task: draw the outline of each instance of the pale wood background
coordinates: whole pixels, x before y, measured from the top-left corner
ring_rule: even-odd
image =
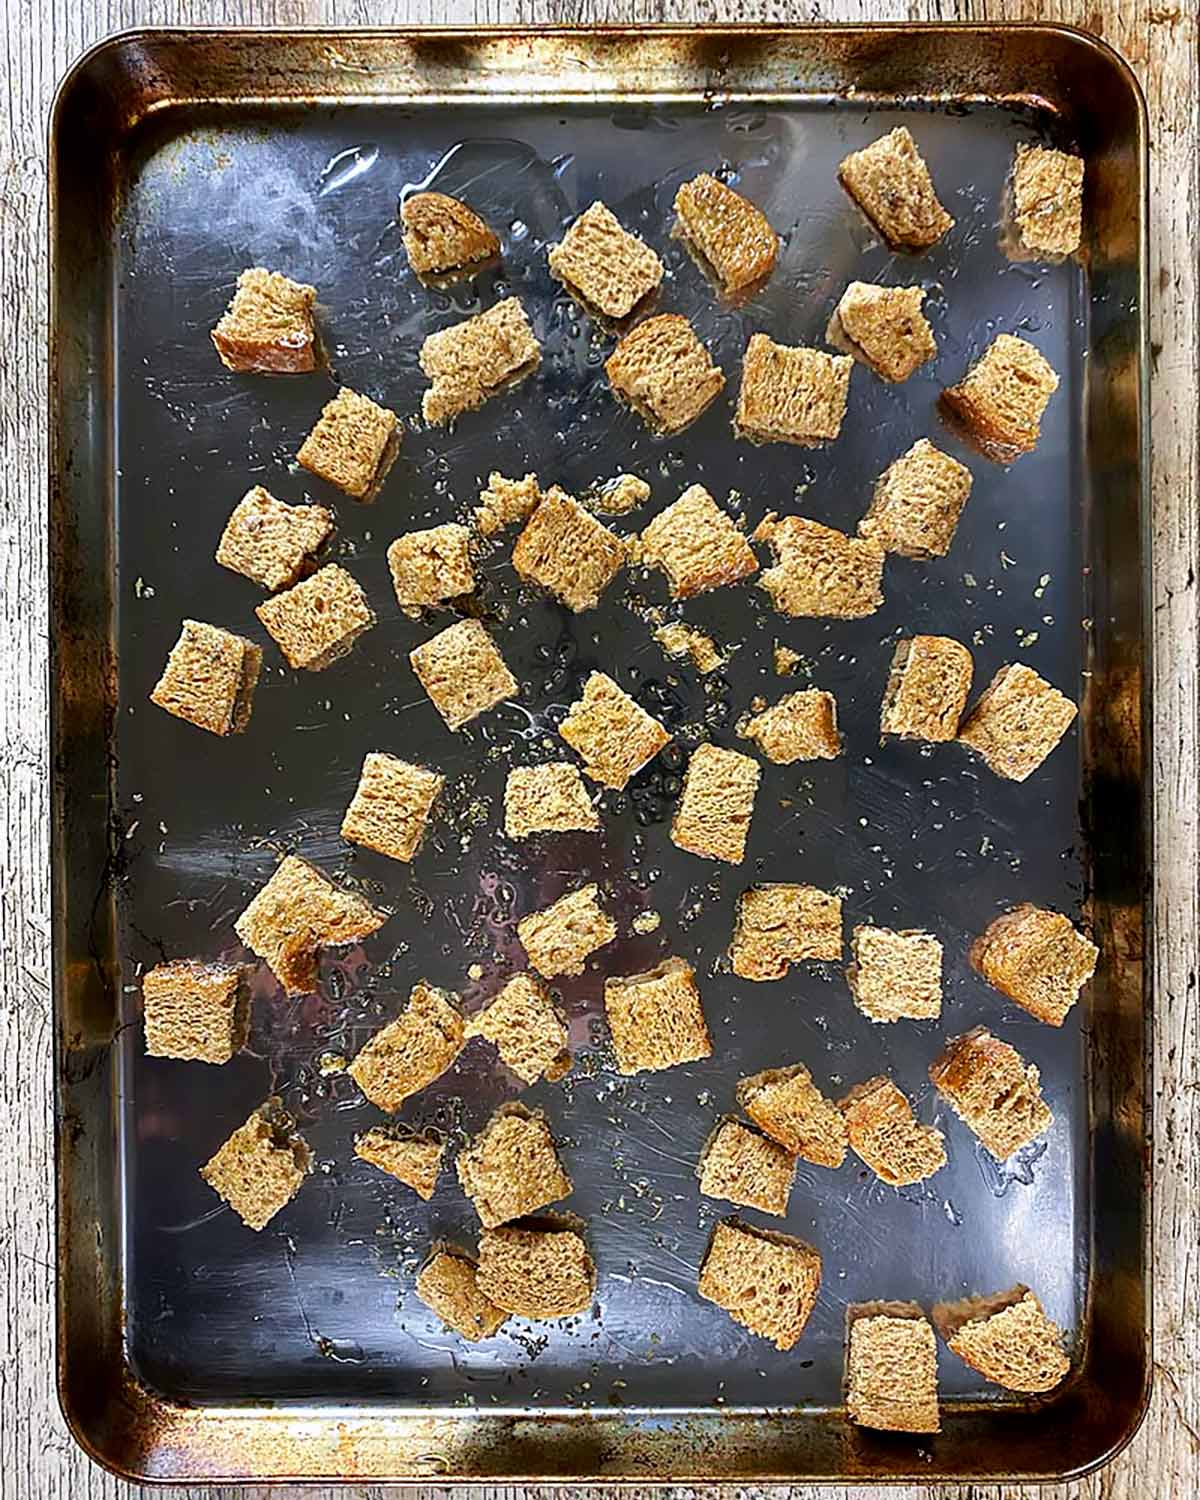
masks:
[[[1197,1125],[1200,1082],[1195,961],[1197,933],[1197,257],[1198,251],[1197,0],[794,0],[418,0],[385,4],[342,0],[4,0],[0,159],[0,717],[4,738],[0,768],[0,1117],[5,1126],[0,1173],[0,1500],[132,1500],[135,1495],[178,1497],[183,1491],[134,1489],[97,1469],[73,1446],[58,1411],[54,1389],[51,1167],[51,1010],[48,983],[45,577],[46,116],[55,81],[84,47],[110,31],[136,24],[344,24],[670,20],[1062,20],[1102,34],[1131,60],[1148,95],[1151,125],[1151,335],[1154,357],[1152,408],[1156,676],[1156,891],[1155,1393],[1149,1416],[1132,1446],[1108,1468],[1081,1485],[1034,1490],[963,1485],[946,1493],[962,1500],[1190,1500],[1200,1494],[1200,1158]],[[381,1487],[222,1490],[252,1500],[379,1500]],[[832,1500],[908,1500],[917,1490],[825,1491]],[[496,1490],[486,1500],[524,1500],[516,1491]],[[430,1486],[419,1500],[449,1493]]]

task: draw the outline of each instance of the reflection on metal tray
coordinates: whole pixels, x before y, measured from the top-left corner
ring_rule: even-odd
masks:
[[[1140,731],[1143,675],[1143,113],[1131,76],[1096,42],[1050,27],[510,34],[128,34],[90,53],[63,86],[54,118],[53,473],[56,997],[59,1009],[60,1360],[63,1403],[79,1439],[112,1467],[157,1477],[987,1478],[1073,1472],[1099,1461],[1137,1424],[1147,1380],[1143,898],[1147,851]],[[536,473],[575,492],[624,470],[649,479],[654,497],[630,528],[698,480],[755,524],[771,508],[852,530],[881,468],[923,434],[967,459],[975,486],[949,558],[887,564],[884,608],[863,622],[785,621],[753,586],[721,590],[686,607],[729,658],[707,678],[661,654],[647,612],[674,615],[658,575],[626,574],[597,611],[576,617],[519,585],[502,546],[486,562],[481,604],[524,693],[457,736],[447,732],[413,678],[406,653],[434,630],[396,610],[383,553],[398,532],[459,514],[490,470]],[[481,1005],[517,959],[515,920],[585,878],[599,880],[623,936],[563,992],[578,1061],[565,1082],[528,1091],[560,1136],[601,1278],[593,1312],[464,1346],[414,1298],[414,1271],[432,1239],[472,1239],[476,1221],[449,1170],[428,1206],[352,1156],[352,1135],[378,1118],[346,1077],[321,1073],[322,1053],[353,1054],[423,975]],[[802,1058],[831,1093],[885,1069],[948,1134],[949,1166],[920,1188],[889,1191],[858,1165],[800,1169],[784,1228],[819,1246],[822,1295],[801,1344],[781,1355],[695,1295],[696,1270],[721,1205],[699,1197],[693,1164],[740,1075]],[[739,870],[683,855],[666,838],[676,775],[668,757],[604,801],[603,832],[511,845],[496,834],[506,765],[559,748],[555,722],[590,669],[609,669],[679,735],[731,744],[750,701],[794,687],[771,670],[776,640],[801,653],[804,678],[837,694],[846,753],[835,762],[765,768],[747,859]],[[237,954],[232,921],[287,847],[393,905],[396,917],[361,949],[325,962],[319,994],[293,1003],[259,971],[249,1049],[220,1070],[144,1057],[137,968],[173,956]],[[1073,1377],[1038,1403],[1000,1393],[942,1349],[943,1434],[891,1441],[846,1427],[840,1411],[845,1306],[875,1296],[935,1300],[998,1289],[1027,1280],[1072,1338]],[[684,435],[661,441],[611,398],[601,367],[609,343],[548,278],[544,247],[595,197],[652,241],[669,268],[661,306],[686,313],[730,376],[725,395]],[[815,343],[848,279],[922,283],[939,359],[896,388],[856,368],[842,439],[821,452],[734,442],[728,422],[748,333]],[[410,415],[420,409],[420,339],[509,292],[522,297],[545,350],[540,373],[448,431],[413,427],[375,505],[359,507],[295,468],[292,455],[337,380]],[[764,877],[844,889],[847,921],[929,926],[947,947],[942,1023],[874,1027],[853,1005],[838,965],[803,965],[774,985],[737,982],[722,960],[739,891]],[[979,686],[1018,656],[1081,700],[1079,727],[1028,783],[1002,782],[956,748],[878,743],[878,710],[895,638],[916,629],[971,643]],[[210,561],[226,513],[250,483],[337,506],[336,555],[366,587],[380,621],[347,658],[321,674],[289,673],[253,618],[258,591]],[[1089,917],[1103,952],[1090,1000],[1060,1031],[1038,1025],[983,985],[965,962],[970,940],[1002,906],[1022,898]],[[1040,1068],[1056,1121],[1044,1141],[998,1170],[930,1090],[925,1069],[944,1038],[986,1021]],[[938,422],[935,398],[1001,329],[1027,334],[1062,375],[1037,451],[1006,471],[965,452]],[[602,1020],[601,972],[631,972],[673,952],[696,963],[716,1048],[710,1061],[628,1080],[615,1073]],[[240,269],[274,266],[318,285],[330,371],[289,381],[231,376],[207,338]],[[262,637],[268,660],[248,733],[220,743],[154,710],[145,699],[184,615]],[[997,245],[997,207],[1015,143],[1043,139],[1081,147],[1088,159],[1088,265],[1010,265]],[[764,208],[785,239],[775,276],[741,307],[722,305],[668,229],[678,183],[716,166]],[[257,1236],[219,1207],[195,1169],[270,1090],[298,1115],[319,1166],[293,1204]],[[902,120],[913,129],[956,227],[925,257],[891,256],[836,184],[839,158]],[[395,750],[447,774],[446,808],[412,867],[348,848],[336,834],[364,752]],[[398,195],[418,181],[463,194],[504,237],[503,260],[466,284],[430,292],[409,274],[394,220]],[[489,1049],[476,1046],[402,1114],[462,1141],[516,1088]],[[638,936],[631,919],[650,909],[662,925]]]

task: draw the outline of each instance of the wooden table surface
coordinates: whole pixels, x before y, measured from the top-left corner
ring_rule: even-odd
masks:
[[[0,1154],[0,1249],[3,1307],[0,1341],[0,1500],[93,1500],[184,1492],[131,1487],[102,1472],[75,1447],[59,1414],[54,1389],[52,1148],[46,701],[46,203],[46,117],[55,82],[75,56],[105,33],[135,24],[344,25],[462,22],[1009,20],[1060,20],[1101,34],[1131,61],[1149,98],[1151,150],[1151,293],[1155,684],[1155,823],[1159,854],[1155,882],[1156,1110],[1154,1234],[1155,1384],[1150,1413],[1133,1443],[1112,1465],[1081,1484],[1044,1489],[1045,1500],[1188,1500],[1200,1494],[1200,1152],[1196,1149],[1200,1086],[1195,959],[1197,932],[1197,247],[1198,241],[1197,0],[793,0],[423,0],[390,5],[357,0],[5,0],[3,157],[0,168],[0,562],[3,568],[0,700],[3,843],[0,847],[0,1051],[7,1144]],[[225,1496],[379,1497],[380,1487],[223,1490]],[[973,1500],[1018,1500],[1020,1487],[962,1486],[946,1492]],[[825,1494],[893,1500],[916,1490],[826,1490]]]

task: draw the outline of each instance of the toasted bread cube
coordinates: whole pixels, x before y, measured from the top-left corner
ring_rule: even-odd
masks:
[[[651,485],[636,475],[626,473],[618,475],[590,494],[588,502],[594,510],[602,514],[613,516],[625,515],[644,504],[651,496]]]
[[[245,1045],[249,1031],[250,1007],[244,972],[240,966],[194,960],[179,960],[158,965],[145,974],[142,984],[146,1049],[147,1055],[224,1064]]]
[[[918,252],[928,249],[951,228],[955,222],[939,202],[927,167],[908,129],[901,126],[841,160],[838,179],[891,249]]]
[[[1048,1130],[1054,1118],[1041,1093],[1039,1069],[1025,1062],[1014,1048],[993,1036],[985,1027],[978,1027],[950,1041],[929,1069],[929,1077],[962,1121],[974,1132],[993,1157],[1002,1162],[1020,1148]]]
[[[502,1062],[526,1084],[531,1085],[542,1079],[558,1081],[571,1069],[571,1056],[567,1046],[569,1035],[567,1023],[546,986],[531,973],[518,973],[468,1024],[467,1036],[481,1036],[497,1048]]]
[[[795,1170],[795,1157],[774,1140],[744,1125],[733,1117],[725,1117],[711,1134],[704,1148],[697,1170],[701,1193],[778,1216],[786,1216]]]
[[[841,960],[843,950],[841,898],[806,884],[772,883],[750,887],[739,898],[735,928],[729,952],[734,974],[747,980],[766,981],[785,977],[791,964],[805,960]]]
[[[240,941],[263,959],[290,996],[314,993],[317,982],[318,949],[326,946],[337,947],[358,942],[376,932],[388,918],[388,913],[374,908],[359,894],[339,887],[312,864],[294,854],[285,857],[234,924]]]
[[[167,660],[164,670],[150,695],[150,701],[172,715],[221,737],[243,732],[249,721],[262,659],[261,648],[249,640],[212,625],[187,619],[182,621],[181,633]]]
[[[554,1140],[543,1114],[510,1103],[497,1110],[479,1135],[457,1157],[457,1172],[465,1195],[470,1198],[484,1228],[491,1228],[528,1215],[570,1195],[573,1186],[559,1159]]]
[[[397,1134],[384,1127],[374,1127],[355,1138],[354,1151],[358,1157],[385,1172],[412,1189],[425,1201],[431,1199],[435,1191],[445,1149],[445,1142],[429,1137]]]
[[[801,761],[836,758],[842,749],[837,724],[837,705],[834,696],[826,691],[811,689],[787,694],[775,704],[749,718],[740,732],[746,737],[756,742],[763,754],[773,763],[786,765]]]
[[[514,1315],[532,1319],[556,1319],[585,1311],[591,1303],[596,1284],[596,1269],[583,1237],[574,1226],[552,1224],[546,1227],[529,1228],[508,1226],[486,1229],[480,1237],[478,1287],[497,1305]]]
[[[788,1351],[797,1343],[814,1308],[821,1280],[821,1257],[817,1250],[801,1240],[779,1232],[756,1228],[734,1217],[717,1223],[702,1264],[698,1284],[698,1295],[724,1309],[740,1326],[773,1343],[779,1351]]]
[[[875,612],[883,602],[881,585],[885,552],[874,539],[853,537],[803,517],[792,515],[780,519],[770,512],[755,531],[754,539],[770,543],[776,562],[762,573],[758,583],[770,596],[775,609],[791,617],[864,618]]]
[[[478,1266],[469,1256],[453,1247],[441,1246],[431,1256],[417,1276],[416,1292],[421,1301],[452,1330],[471,1342],[493,1337],[509,1316],[479,1290]]]
[[[679,186],[674,201],[678,231],[703,265],[709,269],[727,296],[767,277],[775,267],[780,241],[764,214],[747,199],[707,172]]]
[[[682,958],[670,957],[644,973],[605,979],[604,1001],[619,1072],[628,1076],[643,1071],[660,1071],[684,1063],[702,1060],[712,1055],[712,1047],[693,967]]]
[[[1024,782],[1056,747],[1077,715],[1076,705],[1025,664],[1011,664],[1001,668],[965,718],[958,732],[958,740],[980,754],[993,772],[1007,779]]]
[[[919,561],[947,555],[963,509],[971,491],[972,477],[969,469],[935,447],[926,439],[921,439],[887,468],[875,485],[872,502],[858,526],[858,535],[876,540],[886,551]]]
[[[453,599],[472,593],[477,585],[469,551],[470,534],[466,527],[453,523],[447,523],[436,527],[407,533],[394,540],[387,550],[387,558],[398,603],[405,612],[417,618],[422,609],[438,607]]]
[[[321,671],[349,653],[356,641],[377,622],[360,584],[337,564],[328,564],[308,578],[264,602],[254,611],[292,668]]]
[[[970,439],[985,457],[1005,465],[1035,448],[1040,436],[1040,420],[1050,399],[1059,386],[1059,377],[1043,355],[1030,343],[1013,335],[999,334],[959,384],[942,390],[941,405],[957,427]]]
[[[546,979],[583,973],[587,956],[616,938],[616,925],[599,904],[597,884],[591,883],[563,896],[549,907],[520,919],[517,925],[518,936],[534,968]]]
[[[846,1409],[849,1420],[863,1427],[888,1432],[931,1433],[940,1431],[937,1379],[936,1338],[919,1304],[903,1302],[876,1302],[850,1305],[847,1310],[846,1375]]]
[[[914,1184],[933,1175],[947,1164],[943,1136],[937,1128],[918,1123],[907,1098],[887,1077],[879,1075],[856,1086],[837,1103],[845,1119],[849,1144],[862,1161],[886,1184],[897,1187]]]
[[[624,229],[604,203],[595,201],[577,217],[560,243],[550,248],[548,259],[550,271],[586,308],[615,321],[624,318],[661,284],[665,268],[656,253],[639,237]]]
[[[397,1018],[377,1032],[363,1047],[347,1069],[365,1096],[384,1112],[396,1114],[406,1099],[430,1085],[453,1064],[465,1044],[465,1024],[458,1008],[458,995],[420,981],[412,988],[408,1001]]]
[[[929,933],[918,930],[896,930],[859,924],[852,933],[852,963],[847,972],[849,987],[859,1009],[874,1022],[888,1023],[904,1019],[926,1020],[940,1017],[942,998],[942,944]]]
[[[522,839],[539,832],[599,831],[600,819],[576,767],[563,761],[535,766],[514,767],[508,772],[505,789],[505,835],[512,839]]]
[[[350,842],[404,862],[411,862],[419,848],[432,807],[445,781],[441,775],[380,752],[370,752],[365,757],[357,789],[341,823],[341,836]]]
[[[1031,257],[1062,258],[1076,253],[1081,245],[1084,160],[1079,156],[1045,147],[1021,145],[1016,150],[1011,179],[1012,220],[1021,250]]]
[[[955,739],[970,689],[973,673],[973,661],[968,649],[950,638],[933,636],[918,636],[897,642],[881,710],[881,734],[937,742]]]
[[[254,373],[306,373],[316,369],[317,342],[313,316],[316,288],[294,281],[280,273],[256,267],[241,272],[233,299],[210,335],[223,365],[232,371]]]
[[[422,398],[422,414],[429,424],[439,425],[482,406],[487,400],[525,378],[540,365],[541,351],[520,300],[510,296],[482,313],[428,336],[422,344],[418,362],[431,383]]]
[[[399,452],[403,435],[399,420],[394,412],[343,386],[326,406],[298,452],[297,461],[312,473],[356,499],[366,501],[375,497]]]
[[[758,560],[741,530],[701,484],[689,487],[681,497],[656,516],[640,535],[639,560],[648,566],[660,568],[666,573],[674,599],[685,599],[744,578],[758,569]]]
[[[1036,1295],[1021,1283],[1006,1292],[987,1297],[970,1297],[934,1306],[933,1320],[951,1350],[986,1379],[1008,1389],[1026,1393],[1043,1393],[1058,1386],[1069,1372],[1070,1362],[1063,1348],[1062,1331],[1047,1317]]]
[[[1095,944],[1076,929],[1065,915],[1024,903],[993,921],[971,947],[971,964],[993,986],[1041,1022],[1060,1027],[1083,988],[1094,975],[1099,950]]]
[[[215,556],[219,564],[250,579],[272,592],[291,585],[300,578],[319,549],[333,532],[334,522],[330,511],[319,505],[288,505],[276,499],[263,487],[255,486],[247,492],[232,513],[222,534]]]
[[[425,191],[405,196],[400,207],[404,244],[410,266],[418,276],[433,275],[470,268],[499,254],[500,241],[479,216],[460,200],[435,191]]]
[[[519,693],[519,686],[484,626],[476,619],[464,619],[450,626],[409,654],[409,660],[422,686],[448,727],[455,732],[481,714]]]
[[[544,496],[515,542],[512,555],[512,565],[520,577],[548,589],[576,614],[597,606],[603,594],[627,560],[626,544],[598,521],[573,498],[555,489]]]
[[[706,675],[724,665],[725,659],[716,643],[709,635],[677,620],[657,628],[653,632],[654,638],[668,656],[688,659],[701,674]]]
[[[663,434],[675,434],[693,424],[722,391],[726,378],[685,318],[677,314],[661,314],[639,323],[621,339],[604,366],[613,391],[639,413],[650,428]]]
[[[793,649],[776,641],[773,647],[772,659],[774,670],[780,677],[795,675],[801,666],[803,659],[800,654]]]
[[[664,727],[604,673],[592,672],[586,680],[581,698],[574,703],[559,727],[559,734],[584,760],[584,773],[597,783],[619,790],[670,742],[671,737]]]
[[[294,1128],[294,1122],[277,1097],[270,1097],[239,1127],[200,1170],[201,1177],[238,1215],[249,1228],[259,1231],[295,1196],[311,1167],[311,1154],[307,1144]]]
[[[814,1164],[831,1168],[840,1167],[845,1159],[848,1143],[845,1123],[836,1105],[822,1094],[813,1082],[809,1070],[801,1063],[783,1068],[766,1070],[740,1080],[736,1090],[737,1102],[754,1123],[788,1152]]]
[[[761,771],[757,763],[742,753],[702,743],[692,754],[685,773],[682,792],[671,826],[670,837],[675,846],[702,857],[740,865],[743,859]]]
[[[491,538],[512,525],[526,521],[544,497],[536,474],[527,474],[520,480],[507,479],[497,471],[491,471],[486,489],[479,492],[479,503],[474,512],[475,524],[482,537]]]
[[[870,368],[881,378],[892,383],[904,382],[920,367],[937,356],[937,347],[933,332],[922,311],[925,292],[921,287],[888,287],[855,281],[849,284],[830,319],[826,333],[827,342]]]
[[[848,355],[834,355],[809,347],[780,345],[761,332],[752,335],[747,345],[734,427],[737,436],[758,443],[785,442],[807,447],[819,447],[839,436],[847,405],[850,377],[854,362]]]

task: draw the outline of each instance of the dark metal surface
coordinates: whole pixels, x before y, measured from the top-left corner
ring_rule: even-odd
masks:
[[[1054,28],[501,35],[140,34],[110,42],[79,64],[59,95],[54,127],[53,471],[56,993],[59,1007],[60,1365],[64,1409],[82,1443],[113,1467],[157,1477],[953,1477],[1071,1473],[1100,1460],[1137,1425],[1147,1381],[1144,895],[1146,832],[1141,743],[1143,541],[1142,114],[1133,79],[1102,46]],[[976,484],[949,559],[888,563],[883,610],[862,622],[784,621],[754,588],[718,591],[685,611],[732,653],[709,680],[661,656],[642,608],[667,603],[660,578],[625,574],[599,611],[576,618],[518,586],[503,546],[488,560],[482,601],[523,697],[453,736],[410,673],[406,653],[435,630],[396,610],[383,551],[401,530],[458,515],[492,467],[580,490],[625,469],[649,479],[654,496],[632,528],[698,480],[747,515],[796,510],[851,531],[883,466],[923,434],[965,458]],[[345,1077],[321,1077],[322,1053],[353,1054],[423,975],[481,1005],[518,957],[514,921],[586,877],[600,880],[623,935],[581,979],[563,984],[578,1062],[565,1083],[529,1091],[559,1135],[601,1277],[593,1314],[464,1346],[415,1300],[412,1275],[432,1238],[471,1238],[475,1219],[449,1171],[429,1206],[352,1156],[352,1135],[379,1117]],[[852,1158],[836,1174],[801,1165],[786,1227],[821,1248],[824,1286],[804,1340],[786,1356],[744,1333],[695,1293],[696,1270],[720,1205],[699,1197],[692,1166],[739,1075],[799,1058],[834,1092],[885,1068],[947,1134],[950,1165],[920,1189],[886,1190]],[[670,763],[604,800],[603,833],[511,846],[497,834],[505,765],[560,749],[553,722],[590,668],[608,669],[680,735],[728,744],[751,697],[789,690],[769,667],[775,639],[795,647],[838,698],[846,752],[836,763],[765,769],[746,863],[738,870],[693,859],[669,843]],[[237,955],[232,921],[286,847],[359,884],[396,911],[366,949],[325,962],[319,995],[292,1003],[259,971],[250,1048],[221,1070],[144,1057],[137,972],[164,957]],[[876,1297],[936,1300],[1028,1281],[1071,1337],[1075,1369],[1067,1387],[1040,1404],[1003,1396],[942,1350],[945,1432],[935,1440],[891,1442],[845,1427],[839,1409],[845,1304]],[[685,435],[659,441],[611,398],[600,365],[609,345],[548,278],[544,247],[596,196],[647,237],[669,266],[661,306],[689,315],[730,377],[725,396]],[[377,502],[362,508],[296,469],[291,459],[336,378],[412,417],[420,408],[420,339],[509,291],[522,297],[544,349],[540,374],[449,431],[412,429]],[[816,344],[848,279],[922,283],[940,358],[900,388],[856,368],[841,441],[821,452],[735,443],[728,426],[747,334]],[[807,965],[776,985],[738,983],[721,965],[738,892],[760,877],[843,888],[848,920],[929,926],[947,945],[942,1023],[875,1028],[856,1010],[837,966]],[[979,688],[1004,661],[1026,660],[1082,703],[1078,728],[1026,784],[1002,782],[956,749],[878,744],[878,709],[895,637],[917,629],[972,644]],[[252,615],[259,592],[211,561],[228,510],[251,483],[336,506],[336,556],[364,585],[380,620],[349,657],[322,674],[289,673]],[[968,941],[1004,906],[1024,898],[1088,917],[1103,951],[1091,997],[1058,1033],[1023,1016],[968,971]],[[943,1039],[985,1021],[1040,1066],[1056,1124],[1002,1172],[931,1094],[924,1071]],[[938,421],[935,398],[1001,330],[1025,334],[1061,372],[1038,451],[1007,471],[963,452]],[[647,967],[669,952],[696,963],[716,1047],[711,1061],[629,1081],[615,1075],[602,1021],[602,975]],[[317,284],[332,371],[286,381],[223,371],[207,337],[241,268],[260,262]],[[777,273],[747,306],[724,309],[669,232],[673,191],[688,175],[722,166],[785,235]],[[998,249],[997,206],[1015,142],[1078,145],[1089,158],[1090,265],[1012,266]],[[145,700],[185,614],[261,638],[268,661],[247,735],[219,742],[154,710]],[[927,257],[890,256],[836,185],[837,160],[903,119],[914,132],[957,226]],[[298,1114],[319,1166],[296,1200],[257,1237],[217,1204],[195,1169],[272,1089]],[[366,750],[400,752],[447,773],[446,807],[413,867],[348,849],[336,832]],[[408,272],[394,221],[400,190],[421,181],[464,195],[504,236],[503,264],[453,292],[427,291]],[[462,1140],[516,1085],[476,1043],[402,1117]],[[653,936],[629,928],[646,908],[663,917]]]

